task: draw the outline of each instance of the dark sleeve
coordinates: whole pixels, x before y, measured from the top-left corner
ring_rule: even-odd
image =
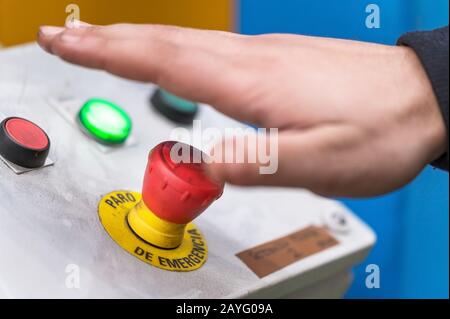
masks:
[[[446,124],[447,132],[447,151],[437,160],[431,164],[436,167],[449,171],[449,156],[448,147],[449,125],[449,26],[431,31],[417,32],[411,32],[404,35],[398,40],[398,45],[405,45],[411,47],[416,53],[421,61],[430,80]]]

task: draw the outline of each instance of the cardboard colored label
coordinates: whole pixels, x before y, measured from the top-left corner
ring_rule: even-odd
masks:
[[[257,246],[241,252],[236,255],[239,258],[260,278],[264,277],[300,260],[334,246],[339,243],[334,237],[330,235],[326,228],[315,226],[308,227],[286,236]]]

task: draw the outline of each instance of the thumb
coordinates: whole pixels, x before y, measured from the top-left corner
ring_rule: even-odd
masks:
[[[352,182],[352,176],[358,175],[359,168],[352,164],[354,158],[360,158],[363,162],[367,159],[362,158],[360,154],[356,154],[354,145],[357,144],[349,134],[349,130],[343,129],[338,125],[334,126],[325,126],[297,132],[286,131],[279,134],[272,134],[268,136],[264,134],[258,134],[256,141],[248,136],[242,143],[242,138],[235,137],[231,139],[226,139],[214,146],[211,152],[211,163],[206,164],[206,172],[215,180],[243,186],[281,186],[306,188],[315,193],[328,196],[334,195],[345,196],[349,194],[364,193],[366,188]],[[363,169],[360,173],[365,173]],[[372,183],[369,178],[368,183]]]
[[[238,185],[256,185],[269,183],[270,175],[276,174],[278,170],[278,135],[269,135],[253,134],[244,136],[236,136],[224,139],[213,147],[210,152],[210,157],[206,167],[207,174],[215,180]]]

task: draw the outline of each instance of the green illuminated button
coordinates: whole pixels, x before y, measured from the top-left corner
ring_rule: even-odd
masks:
[[[84,129],[93,137],[100,142],[108,144],[119,144],[124,143],[129,136],[132,128],[132,121],[128,114],[121,108],[117,105],[109,101],[102,99],[90,99],[84,104],[79,113],[79,120]]]
[[[155,109],[163,115],[169,119],[177,123],[184,124],[192,124],[193,121],[197,113],[199,108],[197,103],[183,99],[168,92],[160,88],[156,90],[151,99],[152,104]]]

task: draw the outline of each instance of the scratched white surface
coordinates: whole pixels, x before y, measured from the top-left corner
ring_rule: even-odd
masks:
[[[155,113],[149,106],[148,99],[153,89],[151,85],[122,80],[104,73],[72,66],[44,53],[34,45],[0,51],[0,119],[9,116],[21,116],[33,121],[45,129],[51,139],[50,157],[55,161],[55,166],[18,176],[0,162],[0,297],[44,297],[79,298],[84,297],[141,298],[216,298],[256,296],[279,297],[341,273],[363,259],[375,240],[373,232],[351,213],[336,202],[318,197],[301,190],[269,188],[242,188],[227,186],[222,198],[195,221],[207,237],[209,248],[209,260],[201,269],[190,273],[167,272],[147,265],[128,254],[113,242],[103,229],[97,217],[97,204],[100,196],[116,189],[140,190],[148,151],[160,142],[169,139],[171,130],[176,126]],[[348,234],[333,234],[341,241],[339,245],[291,265],[262,279],[253,274],[234,254],[241,251],[295,231],[311,224],[322,224],[323,214],[332,211],[343,211],[349,220],[350,230]],[[110,153],[101,152],[75,127],[71,125],[49,105],[48,99],[86,99],[92,97],[104,97],[120,103],[134,119],[134,135],[139,143],[134,146]],[[204,106],[199,119],[213,127],[221,127],[238,124]],[[71,264],[80,266],[80,289],[66,288],[66,267]]]

